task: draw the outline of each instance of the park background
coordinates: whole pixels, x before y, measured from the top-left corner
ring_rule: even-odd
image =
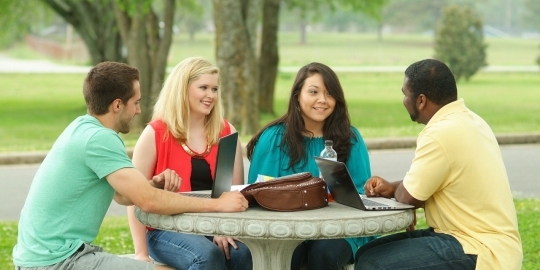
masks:
[[[484,20],[487,65],[469,80],[459,80],[458,85],[459,97],[464,98],[471,109],[483,117],[492,127],[496,134],[535,133],[540,132],[540,69],[536,60],[539,54],[540,35],[538,31],[540,22],[528,16],[535,10],[528,7],[533,1],[522,0],[446,1],[386,1],[380,12],[385,18],[379,21],[361,12],[338,7],[330,8],[327,2],[321,0],[316,8],[307,6],[292,8],[282,7],[278,34],[279,62],[274,95],[274,113],[261,113],[258,122],[260,127],[285,111],[292,82],[299,67],[313,61],[325,63],[336,70],[344,88],[353,125],[357,127],[365,138],[415,137],[423,126],[412,123],[402,104],[401,85],[405,68],[414,61],[434,57],[435,30],[442,9],[449,4],[471,5]],[[59,74],[58,73],[0,73],[0,153],[48,150],[68,123],[86,111],[82,94],[82,82],[86,74],[82,73]],[[28,33],[3,44],[0,57],[28,60],[45,60],[64,65],[91,66],[92,62],[81,39],[69,24],[53,14],[44,14],[42,24],[32,25]],[[202,56],[216,62],[216,38],[211,1],[178,1],[177,9],[180,16],[175,19],[174,34],[167,60],[167,67],[171,68],[185,57]],[[537,229],[540,224],[540,202],[536,199],[515,198],[525,255],[523,269],[540,269],[540,244]],[[133,251],[126,219],[107,217],[96,243],[119,255]],[[16,221],[1,221],[0,226],[0,269],[12,269],[11,250],[16,240]],[[133,146],[141,131],[140,127],[123,136],[127,147]],[[183,3],[199,4],[190,12],[184,12]],[[248,141],[251,134],[244,134],[241,141]],[[10,1],[0,1],[0,11],[5,4]],[[33,17],[37,22],[41,15]]]

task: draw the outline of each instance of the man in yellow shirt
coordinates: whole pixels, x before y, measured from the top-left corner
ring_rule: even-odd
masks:
[[[418,136],[414,160],[403,181],[389,182],[377,176],[371,178],[364,184],[367,196],[384,196],[425,209],[428,229],[404,232],[379,238],[362,246],[356,255],[356,270],[367,269],[510,269],[520,269],[523,255],[516,214],[505,168],[497,141],[491,129],[483,119],[466,107],[463,99],[457,99],[457,89],[454,77],[449,68],[442,62],[430,58],[412,64],[406,69],[402,90],[404,96],[403,103],[412,120],[427,125]]]

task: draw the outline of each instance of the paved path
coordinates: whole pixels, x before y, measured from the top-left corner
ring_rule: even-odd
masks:
[[[29,60],[13,59],[0,55],[0,73],[82,73],[86,73],[90,70],[91,66],[85,66],[65,65],[57,64],[47,60]],[[407,66],[335,66],[331,68],[337,72],[396,72],[403,73],[407,67]],[[540,66],[534,65],[528,66],[487,66],[481,70],[485,72],[540,72]],[[284,66],[279,68],[279,71],[287,73],[296,73],[300,67]]]
[[[57,64],[50,61],[44,60],[27,60],[13,59],[0,55],[0,73],[84,73],[88,73],[90,67],[86,66],[64,65]]]
[[[526,145],[506,145],[501,147],[511,186],[513,192],[516,197],[533,197],[540,198],[540,144],[528,144]],[[28,192],[33,177],[39,165],[40,164],[22,164],[18,165],[0,165],[0,184],[2,187],[0,190],[0,220],[17,220]],[[383,177],[391,181],[400,180],[407,171],[414,155],[414,149],[408,149],[384,150],[374,150],[370,151],[370,156],[373,174]],[[113,202],[107,214],[111,216],[123,216],[126,212],[125,207],[117,204]],[[248,171],[249,162],[245,159],[245,164],[246,176]]]

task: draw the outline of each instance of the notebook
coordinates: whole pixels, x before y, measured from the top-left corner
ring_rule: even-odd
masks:
[[[219,198],[223,192],[231,191],[233,174],[238,140],[238,133],[236,132],[220,138],[218,145],[217,155],[215,167],[215,176],[212,187],[211,193],[203,191],[181,192],[181,194],[190,196],[206,198]]]
[[[335,202],[355,208],[363,210],[390,210],[409,209],[414,208],[414,206],[398,202],[394,200],[381,197],[367,197],[358,193],[353,180],[345,164],[341,162],[324,159],[325,158],[315,157],[315,160],[321,172],[323,179],[327,184],[329,190],[335,201]]]

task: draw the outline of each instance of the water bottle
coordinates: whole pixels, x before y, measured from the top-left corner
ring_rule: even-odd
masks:
[[[333,148],[333,141],[331,140],[325,140],[325,148],[321,151],[320,156],[321,157],[325,159],[336,161],[337,161],[337,153]],[[332,195],[331,197],[331,193],[328,190],[328,197],[330,202],[334,201]],[[322,174],[320,172],[320,178],[323,178]]]
[[[337,153],[333,148],[333,141],[331,140],[325,140],[325,148],[321,151],[320,156],[321,157],[330,160],[337,161]]]

